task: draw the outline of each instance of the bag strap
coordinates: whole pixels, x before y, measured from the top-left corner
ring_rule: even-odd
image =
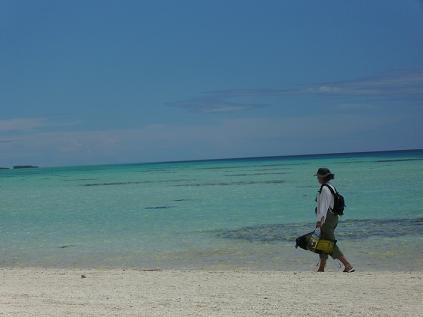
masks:
[[[335,189],[331,186],[328,184],[323,184],[322,183],[321,188],[319,192],[321,193],[321,192],[323,188],[323,187],[327,187],[330,191],[333,196],[334,200],[334,208],[335,206],[336,198],[337,193]],[[330,208],[328,209],[333,211],[333,208],[328,207]]]
[[[332,194],[333,195],[335,196],[337,192],[333,187],[328,184],[322,184],[320,189],[319,192],[320,194],[321,192],[323,188],[323,187],[327,187],[330,191]]]

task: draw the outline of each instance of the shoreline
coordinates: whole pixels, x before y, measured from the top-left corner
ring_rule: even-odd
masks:
[[[0,268],[0,312],[6,316],[197,316],[313,316],[317,315],[336,316],[346,315],[353,316],[422,316],[423,272],[359,272],[351,274],[336,272],[325,273],[284,271],[255,271],[241,270],[223,271],[201,270],[170,270],[150,271],[154,268],[126,269],[98,269],[10,268]]]
[[[252,273],[297,274],[308,274],[317,273],[317,265],[311,266],[311,269],[297,270],[288,269],[284,270],[272,269],[265,269],[249,267],[236,267],[231,266],[227,267],[218,266],[202,267],[201,268],[195,267],[177,267],[173,268],[169,267],[149,266],[124,266],[120,267],[116,266],[100,266],[95,266],[26,266],[0,266],[0,273],[6,271],[29,271],[38,272],[42,271],[51,272],[58,272],[60,271],[67,272],[126,272],[130,271],[137,272],[178,272],[182,273],[186,272],[193,273],[206,273],[210,272],[217,273]],[[396,270],[392,269],[370,270],[361,270],[355,266],[354,267],[358,271],[353,273],[366,274],[421,274],[423,279],[423,268],[406,270],[408,269]],[[343,267],[336,267],[329,262],[324,273],[333,274],[343,273]]]

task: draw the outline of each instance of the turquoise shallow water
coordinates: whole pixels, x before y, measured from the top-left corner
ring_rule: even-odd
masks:
[[[0,266],[90,267],[142,267],[219,269],[312,270],[318,259],[314,254],[292,248],[295,237],[312,230],[314,218],[314,200],[318,187],[313,174],[319,166],[328,166],[338,175],[334,183],[347,199],[347,210],[339,225],[339,246],[361,270],[423,270],[423,151],[373,153],[188,162],[11,170],[0,171]],[[331,268],[336,270],[337,266],[332,261]]]

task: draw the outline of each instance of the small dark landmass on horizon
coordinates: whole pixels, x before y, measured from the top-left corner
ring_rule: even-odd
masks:
[[[11,168],[7,167],[0,167],[0,170],[4,170],[17,169],[24,169],[39,168],[38,166],[32,165],[16,165]]]
[[[13,169],[21,169],[34,168],[38,168],[38,166],[30,165],[17,165],[13,166]]]

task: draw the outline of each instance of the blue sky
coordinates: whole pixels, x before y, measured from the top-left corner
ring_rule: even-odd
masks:
[[[0,2],[0,166],[18,164],[63,165],[154,161],[399,149],[423,148],[423,2],[415,0],[353,1],[258,1],[243,0],[183,1],[19,1],[5,0]]]

